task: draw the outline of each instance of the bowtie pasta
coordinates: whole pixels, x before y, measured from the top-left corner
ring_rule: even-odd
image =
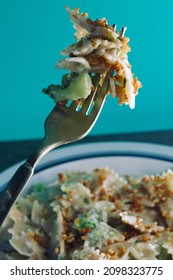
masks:
[[[129,38],[125,37],[125,32],[126,28],[124,26],[119,33],[115,25],[111,26],[108,24],[105,18],[94,20],[89,19],[87,13],[79,13],[79,9],[75,9],[73,10],[66,6],[70,18],[76,31],[74,35],[77,41],[63,50],[61,54],[66,57],[56,63],[56,68],[69,70],[67,74],[63,75],[61,85],[57,85],[51,84],[42,91],[53,98],[56,103],[66,100],[75,100],[84,99],[89,95],[93,93],[95,88],[93,81],[93,76],[100,74],[101,75],[100,86],[102,86],[102,82],[108,71],[112,73],[111,74],[108,90],[113,97],[118,97],[118,104],[128,104],[132,110],[135,106],[135,98],[141,85],[137,78],[133,76],[127,54],[130,50],[129,42]]]
[[[25,197],[20,197],[10,212],[0,231],[0,259],[70,259],[83,260],[88,259],[105,260],[135,259],[140,260],[173,259],[173,173],[171,169],[158,175],[144,176],[141,178],[135,178],[127,176],[122,177],[113,170],[106,167],[103,169],[95,169],[90,172],[79,172],[69,171],[59,174],[57,180],[48,185],[41,183],[33,186],[32,190]]]

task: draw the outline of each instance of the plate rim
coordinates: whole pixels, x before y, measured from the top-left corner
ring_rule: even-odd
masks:
[[[36,168],[36,173],[40,172],[44,169],[48,168],[55,165],[61,164],[60,159],[58,161],[56,158],[56,164],[53,164],[57,155],[62,158],[67,160],[70,156],[72,162],[72,156],[75,157],[73,160],[78,160],[79,156],[86,155],[88,152],[98,154],[101,148],[103,149],[103,145],[106,149],[105,157],[108,152],[116,151],[118,156],[122,156],[122,153],[127,156],[131,153],[130,157],[131,156],[135,157],[138,153],[138,158],[142,154],[147,157],[151,157],[162,160],[173,162],[173,147],[168,145],[151,143],[146,142],[130,141],[95,141],[97,142],[91,141],[93,142],[88,142],[69,145],[64,145],[57,148],[51,151],[41,159]],[[11,166],[0,173],[0,188],[8,182],[7,178],[10,179],[17,169],[25,160],[23,160]],[[63,160],[63,164],[67,161]],[[78,155],[78,158],[75,156]]]

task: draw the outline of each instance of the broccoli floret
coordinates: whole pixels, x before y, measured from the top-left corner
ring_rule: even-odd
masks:
[[[87,98],[87,96],[91,93],[92,83],[90,75],[86,72],[83,72],[83,73],[77,76],[75,74],[74,78],[73,76],[65,75],[62,81],[62,85],[49,85],[47,89],[43,89],[43,93],[49,94],[48,95],[52,98],[53,98],[56,103],[63,100],[77,100],[81,98]]]
[[[171,254],[168,253],[167,249],[166,249],[162,247],[161,248],[158,258],[160,260],[172,260],[172,258]]]
[[[98,224],[99,218],[97,214],[94,214],[88,211],[87,211],[83,213],[78,215],[78,216],[75,220],[74,222],[78,230],[83,233],[88,232],[89,232],[96,227],[97,222]]]

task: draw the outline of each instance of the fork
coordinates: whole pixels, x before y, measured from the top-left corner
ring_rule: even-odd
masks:
[[[50,151],[55,148],[62,145],[79,140],[86,136],[92,128],[96,121],[100,113],[104,103],[107,93],[109,83],[109,79],[111,71],[109,71],[106,76],[101,87],[99,82],[104,78],[97,74],[93,78],[94,92],[89,95],[85,100],[80,100],[78,104],[74,101],[68,106],[64,104],[65,105],[56,105],[52,111],[47,118],[44,125],[45,129],[45,135],[41,144],[28,158],[18,169],[9,182],[5,187],[3,187],[0,193],[0,200],[1,204],[0,213],[0,227],[8,214],[12,206],[15,202],[22,190],[33,174],[36,166],[42,157]]]

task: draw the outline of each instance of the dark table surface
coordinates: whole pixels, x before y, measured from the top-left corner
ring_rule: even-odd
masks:
[[[108,141],[126,141],[141,142],[161,144],[166,145],[173,146],[173,130],[163,130],[159,131],[151,131],[145,132],[129,133],[115,134],[105,135],[93,136],[89,136],[73,144],[85,143],[93,142]],[[32,151],[38,147],[41,142],[40,138],[39,139],[31,140],[9,141],[0,142],[0,172],[1,172],[12,165],[27,158]]]

